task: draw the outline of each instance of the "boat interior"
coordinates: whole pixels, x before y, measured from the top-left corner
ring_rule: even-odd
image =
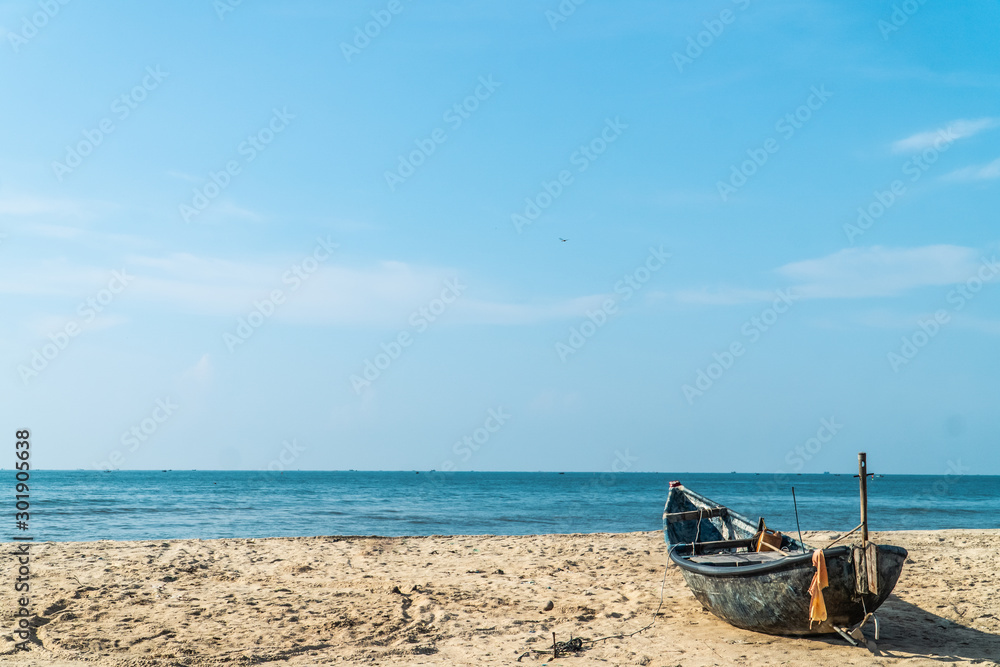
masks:
[[[749,552],[745,553],[721,553],[692,556],[687,559],[692,562],[707,565],[725,566],[727,567],[760,564],[782,559],[789,554],[782,552]]]
[[[695,563],[730,567],[771,562],[792,555],[800,555],[806,552],[807,546],[787,535],[768,529],[763,518],[754,523],[747,518],[723,506],[717,505],[686,489],[673,489],[663,517],[666,536],[676,555]]]

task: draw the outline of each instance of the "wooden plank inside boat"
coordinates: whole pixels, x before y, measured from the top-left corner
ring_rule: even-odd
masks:
[[[718,517],[725,517],[728,513],[728,508],[724,507],[717,507],[709,509],[689,511],[685,512],[669,513],[664,515],[664,520],[668,523],[701,519],[708,519]]]
[[[688,559],[692,562],[702,564],[725,566],[737,566],[769,562],[783,558],[788,555],[783,552],[753,552],[749,553],[728,553],[693,556]]]
[[[750,549],[754,546],[754,541],[751,537],[744,539],[712,541],[699,542],[695,543],[695,547],[699,553],[715,550],[729,550],[743,548]]]

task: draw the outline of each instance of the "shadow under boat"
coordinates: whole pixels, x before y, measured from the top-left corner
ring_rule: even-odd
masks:
[[[921,658],[932,661],[952,663],[960,661],[981,661],[995,664],[1000,658],[1000,635],[994,634],[962,625],[927,611],[920,607],[900,599],[896,594],[890,594],[878,613],[883,623],[880,639],[872,653],[879,657],[890,658]],[[842,640],[835,635],[815,637],[815,641],[842,644]]]

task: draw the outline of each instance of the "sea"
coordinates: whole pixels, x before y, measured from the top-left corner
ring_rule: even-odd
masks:
[[[454,472],[291,471],[281,472],[225,471],[39,471],[31,471],[27,532],[16,530],[12,506],[8,525],[0,529],[0,541],[10,541],[14,535],[29,535],[38,541],[146,540],[351,535],[406,536],[470,534],[520,535],[524,534],[652,531],[662,529],[662,512],[671,479],[754,520],[763,515],[769,527],[791,534],[795,529],[847,531],[859,524],[859,479],[848,474],[771,475],[763,474],[647,473]],[[923,530],[957,528],[1000,528],[1000,476],[955,475],[941,476],[886,475],[873,477],[867,485],[870,530]],[[0,471],[14,495],[14,470]]]

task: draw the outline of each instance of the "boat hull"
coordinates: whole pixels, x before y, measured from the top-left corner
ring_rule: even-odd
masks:
[[[866,613],[875,611],[890,594],[899,578],[907,552],[900,547],[881,544],[878,548],[878,593],[857,594],[851,547],[840,547],[824,550],[829,586],[823,592],[828,619],[820,623],[809,624],[810,595],[808,590],[815,571],[809,555],[790,557],[774,563],[735,568],[697,565],[671,551],[671,559],[680,566],[685,580],[694,595],[708,611],[736,627],[769,634],[788,635],[804,635],[836,632],[835,627],[850,627],[864,619]]]
[[[812,558],[815,548],[787,535],[781,536],[780,550],[768,553],[755,552],[754,539],[758,526],[748,518],[685,488],[679,482],[671,484],[664,512],[664,536],[670,547],[670,560],[680,567],[688,587],[707,610],[736,627],[769,634],[800,635],[829,633],[857,624],[882,604],[896,585],[907,555],[905,548],[888,545],[869,545],[869,550],[860,552],[856,546],[840,546],[823,549],[829,586],[822,590],[828,618],[820,623],[809,624],[810,585],[816,571]],[[877,592],[871,592],[867,580],[877,570]]]

